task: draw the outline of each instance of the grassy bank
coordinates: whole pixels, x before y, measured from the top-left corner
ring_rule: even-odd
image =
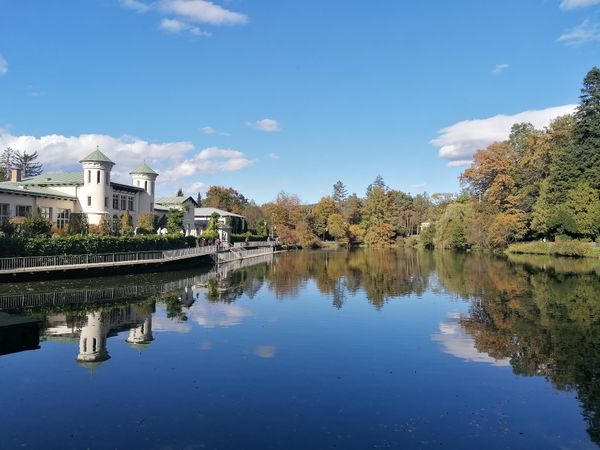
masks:
[[[584,242],[575,240],[563,240],[565,241],[547,242],[539,241],[515,243],[510,245],[506,251],[511,254],[522,254],[545,255],[556,256],[579,257],[583,257],[600,258],[600,247],[588,242]]]

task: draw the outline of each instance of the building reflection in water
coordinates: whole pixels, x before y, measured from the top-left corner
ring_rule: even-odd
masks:
[[[152,315],[154,311],[154,302],[150,303],[120,305],[112,308],[105,308],[85,313],[84,316],[75,318],[65,314],[54,314],[46,317],[46,326],[42,334],[49,341],[70,341],[79,339],[79,351],[75,360],[83,367],[93,370],[102,362],[111,358],[107,347],[107,338],[113,336],[122,331],[128,331],[127,344],[140,351],[153,340],[152,329]]]

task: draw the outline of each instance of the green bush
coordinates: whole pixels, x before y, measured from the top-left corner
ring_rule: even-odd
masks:
[[[266,241],[267,236],[259,235],[248,233],[243,233],[241,234],[231,234],[231,241],[234,242],[245,242],[246,238],[247,238],[249,242],[264,241]]]
[[[594,250],[592,244],[576,240],[558,240],[554,242],[545,242],[541,241],[531,242],[527,242],[511,244],[508,248],[508,253],[547,255],[577,257],[585,257],[594,256]]]
[[[51,238],[41,237],[26,238],[0,237],[0,257],[31,256],[46,256],[72,254],[113,253],[143,251],[165,250],[196,247],[196,239],[192,236],[187,237],[170,235],[164,236],[149,235],[127,236],[90,236],[75,235],[71,236],[55,236]]]

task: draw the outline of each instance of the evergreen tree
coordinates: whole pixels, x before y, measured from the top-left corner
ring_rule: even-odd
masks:
[[[10,172],[13,167],[14,163],[14,159],[15,151],[10,147],[6,147],[0,156],[0,181],[6,181],[10,179]]]
[[[333,199],[336,203],[341,204],[346,200],[347,196],[348,195],[347,190],[343,182],[339,180],[333,185],[333,193],[332,197]]]
[[[43,171],[43,167],[41,163],[37,162],[38,156],[39,156],[37,151],[30,153],[26,151],[16,151],[14,154],[13,164],[13,168],[21,170],[23,177],[30,177],[40,175]]]
[[[588,73],[584,79],[580,99],[581,102],[575,115],[575,123],[573,131],[575,143],[578,148],[580,171],[582,179],[588,182],[595,189],[600,189],[600,69],[594,66]]]
[[[179,188],[176,195],[178,197],[184,197],[184,194],[182,188]]]

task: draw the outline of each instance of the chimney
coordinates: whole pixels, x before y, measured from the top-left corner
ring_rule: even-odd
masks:
[[[11,182],[20,182],[22,179],[22,173],[21,169],[12,169],[11,172]]]

